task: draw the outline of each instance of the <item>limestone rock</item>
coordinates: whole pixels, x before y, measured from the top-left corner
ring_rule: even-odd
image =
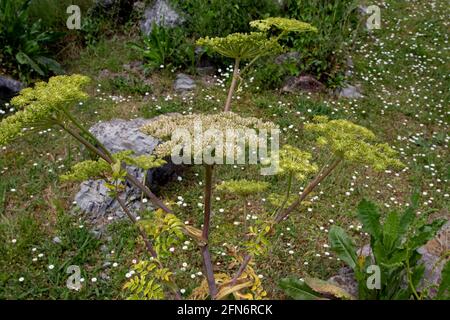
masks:
[[[282,88],[282,92],[291,93],[295,93],[300,91],[313,92],[320,92],[325,90],[325,85],[312,76],[310,75],[304,75],[297,77],[289,77]]]
[[[181,73],[179,73],[176,78],[174,85],[175,92],[176,91],[189,91],[195,89],[196,87],[195,81],[192,78],[185,74]]]
[[[133,150],[135,155],[151,154],[159,142],[158,140],[141,132],[140,129],[144,124],[152,120],[139,119],[127,120],[116,119],[109,121],[97,123],[88,130],[112,153],[128,150]],[[75,195],[75,201],[78,208],[83,212],[87,214],[89,220],[97,226],[102,226],[107,224],[111,220],[124,217],[125,215],[117,201],[108,195],[108,191],[103,180],[89,180],[81,183],[79,192]],[[165,184],[174,178],[180,173],[179,166],[174,165],[168,158],[167,164],[161,167],[147,171],[146,184],[153,192],[157,191],[160,186]],[[150,202],[143,203],[141,200],[142,195],[140,190],[127,183],[123,198],[131,212],[137,214],[140,210],[152,208]],[[142,182],[144,175],[143,170],[132,167],[127,167],[128,172]]]
[[[157,0],[153,5],[145,9],[144,13],[144,17],[141,23],[141,29],[144,34],[149,34],[151,31],[153,23],[157,25],[163,25],[169,27],[173,27],[182,23],[184,19],[164,0]]]
[[[342,88],[338,90],[338,96],[342,98],[353,99],[358,99],[363,98],[360,87],[351,85],[347,85],[347,86]]]

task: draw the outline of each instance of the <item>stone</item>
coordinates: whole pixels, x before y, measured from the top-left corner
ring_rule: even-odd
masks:
[[[201,46],[197,46],[194,51],[195,53],[196,70],[198,74],[203,76],[212,75],[216,73],[216,68],[211,58],[206,54],[206,50],[202,47]]]
[[[346,67],[345,76],[348,78],[352,77],[354,73],[354,66],[353,59],[351,57],[347,57],[346,60]]]
[[[331,277],[328,281],[331,283],[340,287],[352,295],[356,297],[358,296],[358,284],[354,277],[354,273],[352,269],[349,267],[344,267],[340,269],[339,268],[338,274],[334,276]]]
[[[297,77],[288,77],[282,89],[282,92],[289,93],[296,93],[300,91],[313,92],[321,92],[325,90],[325,85],[312,76],[310,75],[304,75]]]
[[[18,94],[25,86],[24,84],[19,81],[13,79],[5,76],[0,76],[0,104],[4,103],[9,102],[11,98]]]
[[[279,65],[280,65],[288,61],[293,62],[299,62],[301,57],[300,52],[296,51],[292,51],[280,55],[275,58],[274,62]]]
[[[91,127],[89,130],[111,153],[115,153],[127,150],[133,150],[136,155],[150,154],[158,144],[158,140],[141,132],[140,129],[143,125],[149,121],[138,117],[137,119],[129,120],[116,119],[104,122],[100,122]]]
[[[160,141],[152,137],[141,132],[140,128],[153,119],[146,120],[141,118],[130,120],[115,119],[110,121],[100,122],[91,127],[89,131],[112,153],[128,150],[134,151],[134,155],[140,155],[151,154]],[[125,214],[116,200],[112,198],[108,195],[108,191],[103,180],[89,180],[81,183],[80,188],[75,197],[75,201],[79,209],[87,215],[88,220],[97,226],[103,226],[116,219],[125,217]],[[158,191],[161,186],[174,179],[180,174],[180,166],[176,166],[167,158],[167,164],[158,168],[148,170],[146,180],[146,185],[154,192]],[[127,204],[130,211],[135,214],[144,209],[152,209],[150,201],[145,203],[141,201],[142,195],[140,190],[127,183],[123,198]],[[140,169],[132,167],[128,167],[128,172],[142,182],[144,178],[144,172]]]
[[[174,85],[175,92],[176,91],[189,91],[195,89],[196,87],[195,81],[192,78],[185,74],[181,73],[179,73],[176,78]]]
[[[62,243],[62,240],[57,236],[56,236],[52,239],[53,243],[60,244]]]
[[[144,13],[144,17],[141,23],[141,30],[143,33],[148,35],[151,32],[153,24],[160,25],[158,26],[174,27],[182,23],[185,20],[164,0],[157,0],[153,5],[145,9]]]
[[[364,97],[361,92],[361,90],[359,86],[350,85],[346,85],[348,86],[338,89],[337,93],[339,97],[343,98],[352,99],[359,99]]]
[[[446,259],[442,259],[443,255],[450,250],[450,221],[448,221],[442,228],[435,238],[431,240],[425,245],[419,248],[418,251],[422,256],[418,263],[423,263],[425,267],[424,278],[425,280],[419,284],[418,290],[431,285],[434,285],[438,287],[441,281],[441,274],[446,262],[450,260],[448,255]],[[436,288],[430,288],[430,296],[433,297],[437,294]]]

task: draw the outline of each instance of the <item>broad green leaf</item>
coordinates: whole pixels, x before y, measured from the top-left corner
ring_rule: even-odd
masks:
[[[290,277],[288,278],[284,278],[280,280],[279,285],[282,290],[290,297],[297,300],[324,300],[319,294],[315,292],[305,284],[305,282],[295,278]]]
[[[400,220],[399,216],[397,212],[394,211],[389,213],[384,223],[383,228],[383,243],[388,252],[392,250],[396,243],[398,239]]]
[[[28,65],[40,75],[43,76],[45,75],[44,71],[40,68],[38,64],[27,55],[23,52],[20,52],[16,54],[16,58],[19,63],[22,64]]]
[[[419,284],[424,275],[425,270],[425,266],[426,265],[422,264],[415,267],[412,272],[411,279],[414,286],[415,287],[417,287]]]
[[[64,72],[61,66],[56,60],[43,56],[38,56],[37,58],[36,56],[36,61],[41,65],[45,66],[47,69],[51,71],[55,74],[60,75],[58,74],[63,74]]]
[[[415,217],[415,212],[414,208],[410,207],[408,207],[401,216],[399,229],[398,232],[398,237],[401,238],[405,235],[412,222],[414,221]]]
[[[415,236],[411,238],[411,239],[408,243],[408,248],[409,246],[410,250],[414,250],[426,244],[429,240],[433,238],[440,229],[446,222],[446,220],[442,219],[438,219],[429,224],[425,225],[418,229]]]
[[[339,258],[345,262],[354,270],[358,264],[355,246],[351,238],[347,235],[343,229],[337,226],[332,226],[329,232],[329,242],[330,240],[332,250],[337,254]]]
[[[358,206],[357,214],[358,218],[363,224],[363,229],[376,239],[380,238],[381,234],[380,215],[378,209],[374,203],[367,200],[363,199]]]

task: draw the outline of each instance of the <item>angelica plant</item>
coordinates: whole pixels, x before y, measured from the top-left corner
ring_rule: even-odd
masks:
[[[238,79],[242,79],[242,74],[256,61],[262,57],[283,52],[285,49],[278,41],[289,32],[309,32],[307,31],[317,32],[317,29],[307,23],[293,19],[281,18],[269,18],[264,20],[258,20],[250,22],[251,26],[259,29],[259,32],[252,32],[247,34],[241,33],[234,33],[224,37],[219,37],[211,38],[209,37],[197,39],[197,44],[208,48],[213,51],[226,57],[234,59],[234,66],[232,79],[225,104],[224,111],[231,111],[231,106],[232,98],[235,91]],[[241,72],[239,69],[241,62],[246,60],[251,60]],[[273,29],[277,29],[279,35],[273,36],[268,34]]]

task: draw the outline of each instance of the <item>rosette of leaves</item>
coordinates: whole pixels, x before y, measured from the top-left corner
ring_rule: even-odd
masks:
[[[375,134],[367,128],[358,125],[346,120],[330,120],[325,116],[315,116],[313,123],[305,123],[305,130],[317,135],[317,144],[327,148],[339,159],[355,163],[359,163],[369,165],[378,171],[382,171],[389,167],[400,168],[404,166],[397,158],[397,152],[385,143],[378,143]]]

